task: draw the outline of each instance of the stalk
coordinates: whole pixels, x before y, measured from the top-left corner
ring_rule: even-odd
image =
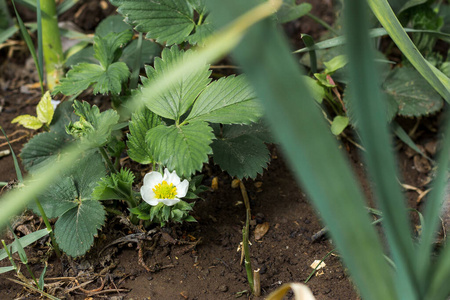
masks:
[[[240,187],[246,209],[246,221],[245,225],[243,229],[243,242],[242,249],[245,258],[244,261],[248,281],[252,294],[255,294],[254,283],[253,270],[251,265],[249,245],[249,224],[251,215],[250,210],[250,205],[248,195],[245,187],[241,180],[240,182]]]
[[[43,50],[45,65],[47,84],[48,89],[51,90],[59,83],[59,79],[63,76],[63,59],[64,59],[57,17],[55,1],[53,0],[40,0],[41,11],[42,15],[42,28]]]

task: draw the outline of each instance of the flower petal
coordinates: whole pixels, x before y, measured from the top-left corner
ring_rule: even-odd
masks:
[[[152,191],[151,186],[142,186],[140,192],[143,200],[149,204],[153,206],[157,205],[158,203],[158,199],[155,198],[155,193]]]
[[[166,179],[169,184],[172,183],[176,186],[177,185],[180,183],[180,179],[178,175],[177,176],[175,169],[171,174],[167,168],[165,170],[165,178],[167,175],[167,179]]]
[[[159,172],[154,171],[147,173],[144,177],[143,182],[143,186],[149,186],[150,190],[154,188],[154,186],[155,186],[163,181],[163,177]]]
[[[173,199],[159,199],[159,202],[161,202],[168,206],[172,206],[181,201],[179,200],[181,199],[175,198]]]
[[[188,180],[185,179],[180,183],[177,185],[176,184],[177,192],[177,197],[181,198],[186,196],[189,187],[189,183]]]

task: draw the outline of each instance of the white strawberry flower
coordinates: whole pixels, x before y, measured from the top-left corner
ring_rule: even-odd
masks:
[[[171,174],[167,168],[164,171],[164,177],[161,173],[153,171],[145,175],[143,181],[143,185],[140,190],[141,195],[144,201],[153,206],[155,206],[159,203],[163,203],[168,206],[172,206],[179,202],[181,198],[186,196],[189,187],[189,183],[186,179],[181,181],[179,177],[174,170]]]

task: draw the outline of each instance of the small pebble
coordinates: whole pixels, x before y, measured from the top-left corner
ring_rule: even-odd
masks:
[[[228,286],[224,285],[222,285],[217,289],[221,292],[225,292],[224,293],[228,291]]]

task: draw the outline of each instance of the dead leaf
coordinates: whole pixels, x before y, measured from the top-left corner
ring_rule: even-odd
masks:
[[[218,177],[214,177],[212,180],[211,187],[214,190],[218,190],[219,188],[219,186]]]
[[[231,187],[234,189],[238,188],[240,184],[240,180],[238,179],[233,179],[232,184],[231,182]]]
[[[321,263],[321,260],[316,260],[309,266],[313,269],[314,269],[318,270],[323,268],[327,265],[322,261]]]
[[[414,156],[414,165],[417,171],[418,171],[421,173],[427,173],[431,170],[431,166],[429,162],[426,158],[419,155],[415,155],[417,156]]]
[[[264,223],[256,225],[255,230],[255,240],[258,240],[262,238],[268,231],[270,227],[270,224],[268,222],[264,222]]]

